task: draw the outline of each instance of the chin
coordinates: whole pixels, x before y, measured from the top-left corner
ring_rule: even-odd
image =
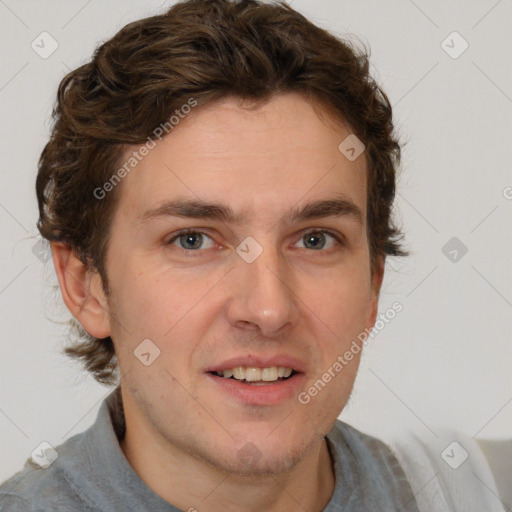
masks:
[[[284,447],[282,443],[278,444],[280,452],[276,451],[277,447],[270,445],[260,449],[256,445],[251,442],[247,442],[234,452],[230,450],[221,456],[217,453],[195,453],[195,456],[212,467],[225,473],[248,477],[255,477],[274,476],[288,472],[297,466],[307,454],[312,445],[301,444],[298,446]]]

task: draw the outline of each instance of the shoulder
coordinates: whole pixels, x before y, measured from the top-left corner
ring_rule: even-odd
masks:
[[[23,468],[0,485],[0,512],[23,512],[62,511],[76,510],[87,511],[98,510],[74,487],[72,478],[73,473],[79,472],[89,465],[88,452],[85,446],[88,441],[86,431],[71,438],[53,450],[54,454],[41,452],[41,465],[37,464],[31,458],[27,459]]]
[[[405,474],[397,458],[388,445],[379,439],[364,433],[338,419],[326,438],[332,443],[331,450],[337,472],[345,483],[352,482],[356,490],[353,494],[352,499],[359,504],[364,504],[368,509],[391,510],[401,510],[405,512],[418,512],[411,487]]]
[[[392,449],[384,442],[377,438],[362,432],[350,425],[339,420],[337,420],[329,436],[336,444],[344,443],[354,455],[359,465],[373,474],[400,480],[405,479],[401,466]]]
[[[490,467],[491,472],[493,476],[500,496],[506,507],[512,510],[512,439],[507,439],[495,440],[485,439],[476,439],[478,446],[482,451]]]
[[[403,433],[391,441],[390,445],[406,473],[421,511],[454,512],[504,512],[504,508],[487,461],[475,440],[460,432],[444,429],[435,433],[427,432],[421,436],[413,432]]]

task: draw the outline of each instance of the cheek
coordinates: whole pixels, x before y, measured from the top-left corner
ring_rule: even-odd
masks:
[[[187,272],[182,269],[175,269],[154,265],[146,260],[145,265],[125,262],[122,269],[118,269],[116,286],[111,287],[116,290],[116,299],[113,310],[117,323],[114,340],[129,361],[137,346],[145,339],[151,339],[161,350],[159,361],[174,372],[180,373],[183,365],[178,365],[177,361],[185,361],[191,359],[195,346],[195,340],[202,338],[218,313],[219,305],[214,298],[215,293],[207,293],[216,282],[210,275]]]
[[[190,286],[185,280],[170,272],[147,268],[140,272],[140,266],[125,264],[122,269],[118,269],[116,281],[112,283],[113,297],[113,312],[122,329],[119,334],[123,337],[129,336],[135,339],[153,338],[157,341],[163,339],[179,322],[181,318],[185,317],[192,304],[196,303],[201,297],[201,291],[199,286]]]
[[[319,318],[324,321],[335,334],[342,335],[346,329],[360,328],[364,324],[371,309],[372,297],[369,278],[363,273],[355,269],[351,271],[339,271],[328,276],[319,283],[311,283],[303,289],[304,301]]]

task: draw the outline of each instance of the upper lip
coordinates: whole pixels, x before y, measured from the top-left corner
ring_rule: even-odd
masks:
[[[298,372],[304,372],[304,364],[299,360],[293,357],[285,355],[279,355],[272,357],[260,357],[252,355],[234,357],[217,364],[215,364],[207,368],[205,372],[210,372],[221,371],[238,367],[249,367],[266,368],[274,366],[290,368]]]

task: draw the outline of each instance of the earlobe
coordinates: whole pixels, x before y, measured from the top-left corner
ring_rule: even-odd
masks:
[[[377,298],[379,296],[382,283],[384,275],[384,259],[381,257],[379,257],[376,263],[374,272],[372,278],[372,287],[373,291]]]
[[[80,260],[71,247],[61,242],[51,242],[51,247],[53,260],[63,299],[68,309],[90,335],[100,339],[108,337],[110,333],[110,326],[107,301],[101,285],[101,278],[98,273],[88,270],[85,264]]]
[[[377,261],[374,270],[373,274],[371,278],[371,288],[372,302],[370,322],[371,327],[373,327],[376,321],[378,312],[378,307],[380,291],[383,279],[384,273],[384,260],[381,256]]]

